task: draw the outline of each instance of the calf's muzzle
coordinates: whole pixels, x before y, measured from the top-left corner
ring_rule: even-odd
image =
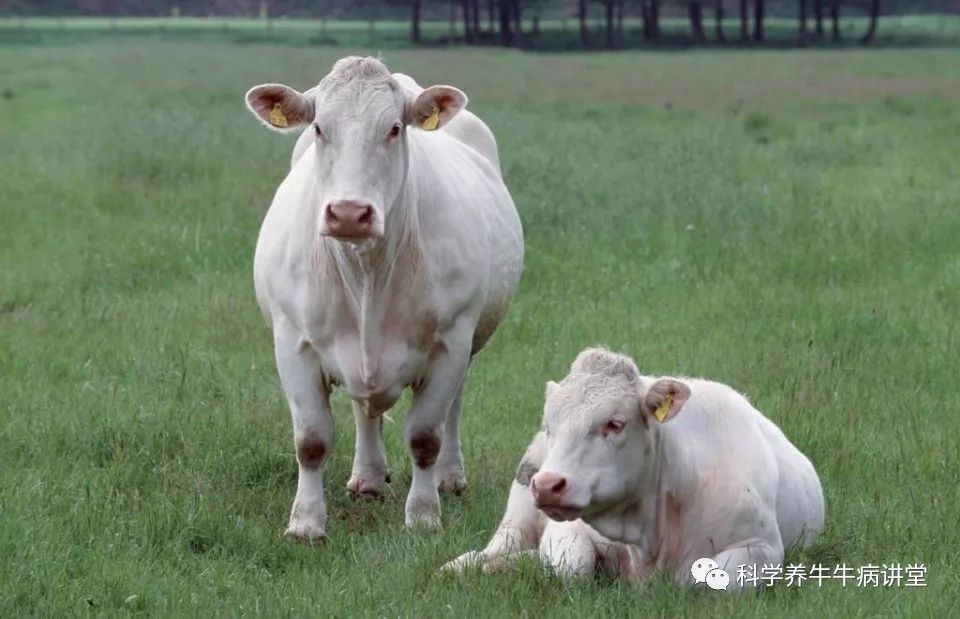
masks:
[[[567,486],[567,481],[563,476],[555,473],[545,472],[540,472],[533,477],[531,481],[531,487],[534,498],[538,506],[543,505],[562,505]]]

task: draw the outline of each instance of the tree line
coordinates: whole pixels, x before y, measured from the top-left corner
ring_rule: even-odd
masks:
[[[839,41],[842,37],[841,14],[865,15],[867,19],[856,40],[865,45],[874,39],[882,12],[960,12],[960,0],[43,0],[0,0],[0,14],[29,15],[213,15],[221,17],[320,17],[324,19],[361,19],[373,22],[377,19],[410,20],[410,40],[415,44],[426,43],[422,22],[444,20],[450,23],[450,34],[445,40],[473,44],[516,46],[535,40],[541,34],[540,19],[572,20],[580,46],[618,48],[639,38],[652,44],[669,38],[661,24],[664,16],[683,17],[689,23],[685,39],[694,43],[760,43],[767,39],[766,25],[771,15],[796,19],[796,44],[803,47],[813,40]],[[625,29],[625,18],[641,24],[638,32]],[[600,28],[592,27],[590,22],[599,22]]]
[[[788,5],[793,4],[797,21],[797,45],[804,46],[814,37],[840,41],[841,0],[797,0],[793,2],[770,2],[764,0],[579,0],[562,4],[571,5],[578,24],[580,43],[585,47],[618,48],[624,41],[624,17],[629,14],[638,15],[642,22],[642,38],[655,43],[664,37],[661,21],[665,6],[685,12],[689,23],[689,35],[695,43],[725,43],[732,40],[742,43],[762,42],[766,39],[765,26],[770,3],[776,6],[780,15],[788,14]],[[463,42],[467,44],[497,42],[505,46],[512,46],[525,36],[540,35],[539,22],[545,2],[532,0],[450,0],[451,20],[456,13],[462,19]],[[844,3],[866,10],[867,26],[858,39],[861,44],[869,44],[874,38],[882,11],[881,0]],[[415,44],[422,41],[420,23],[427,0],[411,0],[411,39]],[[602,13],[603,30],[599,38],[589,26],[592,5]],[[724,23],[735,11],[739,26],[738,36],[728,36]],[[712,9],[714,24],[713,35],[707,35],[705,12]],[[532,12],[532,27],[526,33],[523,26],[525,12]]]

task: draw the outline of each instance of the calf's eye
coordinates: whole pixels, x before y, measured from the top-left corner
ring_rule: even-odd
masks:
[[[604,434],[607,435],[617,434],[623,431],[625,427],[626,423],[620,420],[612,419],[606,423],[603,429]]]
[[[323,137],[323,133],[320,128],[317,124],[313,124],[314,128],[316,136],[316,137],[321,138]]]
[[[398,123],[393,125],[388,133],[388,139],[397,137],[400,133],[403,127]]]

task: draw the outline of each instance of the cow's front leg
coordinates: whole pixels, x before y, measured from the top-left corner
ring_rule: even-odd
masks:
[[[412,479],[405,509],[405,522],[408,527],[417,526],[436,528],[440,526],[440,508],[436,474],[436,463],[442,447],[442,427],[448,412],[457,395],[464,378],[469,361],[469,336],[458,339],[454,336],[447,339],[445,348],[439,349],[432,354],[422,385],[415,394],[411,408],[406,419],[405,438],[410,448],[413,464]]]
[[[370,499],[380,497],[388,478],[388,472],[383,437],[383,418],[381,414],[371,419],[363,408],[354,401],[353,408],[356,425],[356,434],[355,451],[351,476],[346,486],[355,499]]]
[[[329,405],[329,394],[323,386],[319,358],[305,340],[287,324],[274,325],[275,339],[275,353],[278,371],[291,411],[298,470],[298,483],[296,495],[292,506],[286,536],[307,541],[317,541],[325,538],[326,510],[323,479],[325,463],[333,446],[333,420]]]
[[[552,569],[556,575],[564,579],[591,577],[596,573],[602,554],[594,540],[595,535],[583,521],[556,522],[551,520],[546,524],[539,546],[539,555],[542,564]]]

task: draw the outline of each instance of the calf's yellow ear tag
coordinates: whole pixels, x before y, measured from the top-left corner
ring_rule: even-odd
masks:
[[[436,129],[439,123],[439,110],[437,106],[434,106],[431,115],[424,119],[421,124],[421,128],[427,131],[432,131]]]
[[[658,408],[654,411],[654,415],[658,421],[662,423],[665,419],[672,405],[673,401],[673,394],[667,394],[664,400]]]
[[[271,111],[269,115],[269,122],[273,125],[279,127],[287,127],[288,125],[287,119],[283,112],[279,103],[277,103]]]

